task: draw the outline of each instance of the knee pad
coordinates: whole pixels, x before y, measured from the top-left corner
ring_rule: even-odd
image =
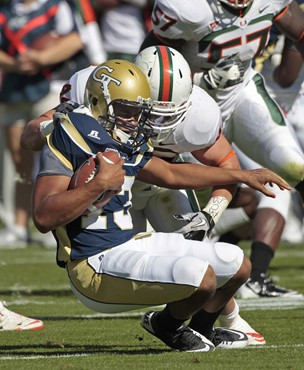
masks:
[[[267,186],[270,190],[276,194],[276,198],[271,198],[266,196],[262,194],[260,194],[260,201],[258,205],[258,209],[264,208],[268,208],[273,209],[282,215],[282,217],[286,220],[290,203],[291,201],[291,192],[287,191],[283,191],[278,188],[277,186],[271,187],[270,188],[268,184]]]
[[[209,265],[211,265],[215,272],[217,279],[217,288],[223,285],[235,275],[239,269],[242,264],[244,258],[244,254],[242,249],[235,245],[221,242],[217,242],[214,246],[214,250],[215,254],[213,263]]]
[[[195,257],[186,256],[178,259],[176,261],[172,267],[172,273],[173,281],[179,284],[183,284],[198,287],[201,283],[209,265],[208,261],[201,260]]]

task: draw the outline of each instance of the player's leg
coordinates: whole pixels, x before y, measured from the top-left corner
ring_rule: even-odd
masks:
[[[261,165],[270,169],[279,174],[287,181],[298,190],[304,199],[303,194],[304,188],[303,184],[304,172],[304,155],[293,135],[287,126],[282,113],[275,101],[270,97],[265,88],[262,76],[256,73],[246,87],[242,90],[242,94],[239,97],[239,101],[229,123],[233,125],[233,140],[238,147],[249,157],[257,162]]]
[[[15,174],[15,182],[11,184],[14,191],[14,219],[12,224],[6,229],[0,232],[0,248],[3,247],[17,248],[24,247],[28,244],[28,224],[30,212],[30,202],[32,187],[32,175],[31,170],[33,162],[33,154],[27,151],[23,151],[20,145],[20,138],[23,131],[24,124],[29,116],[30,110],[30,104],[23,103],[16,104],[8,104],[0,106],[0,111],[4,128],[6,144],[11,156]]]
[[[119,312],[144,307],[159,305],[169,303],[167,309],[160,317],[167,317],[169,312],[172,317],[171,324],[181,324],[180,320],[188,318],[198,311],[214,292],[215,287],[220,288],[228,284],[225,288],[228,292],[219,294],[212,308],[215,312],[208,316],[209,327],[213,325],[228,296],[239,287],[242,282],[248,277],[248,272],[243,264],[243,253],[238,247],[227,244],[206,243],[203,247],[201,242],[185,240],[181,234],[153,233],[140,235],[134,239],[118,247],[113,248],[83,261],[77,261],[69,263],[67,268],[72,288],[77,297],[88,307],[100,312]],[[230,341],[236,340],[232,336],[242,337],[243,345],[248,343],[247,337],[242,334],[230,331]],[[215,282],[213,270],[217,270]],[[227,332],[222,341],[227,341]],[[209,263],[215,269],[208,269]],[[147,320],[151,322],[149,314]],[[208,273],[204,280],[207,269]]]
[[[287,118],[294,130],[295,134],[302,149],[304,152],[304,83],[303,81],[301,88],[301,89],[296,99],[291,108],[288,112],[287,114]]]
[[[121,245],[89,258],[85,260],[68,263],[67,269],[72,289],[81,302],[91,309],[100,312],[113,313],[168,303],[165,309],[157,313],[151,311],[145,315],[142,323],[143,327],[172,348],[184,351],[209,351],[214,349],[213,345],[208,339],[186,327],[184,323],[192,314],[201,308],[202,304],[213,295],[216,288],[216,278],[212,269],[207,262],[187,255],[178,241],[185,242],[181,235],[157,234],[144,234]],[[163,243],[169,248],[164,248]]]
[[[271,280],[267,278],[267,273],[271,262],[279,245],[284,227],[291,198],[291,193],[286,191],[282,191],[276,187],[270,189],[275,192],[277,198],[269,198],[259,193],[259,203],[254,217],[252,223],[252,237],[251,254],[250,258],[252,265],[252,269],[250,279],[241,289],[238,294],[243,298],[266,297],[277,297],[288,296],[297,297],[298,293],[294,291],[280,287],[274,285]],[[235,146],[242,168],[251,169],[258,168],[259,164],[253,161],[249,158],[237,148]]]
[[[156,231],[163,232],[173,232],[184,226],[180,221],[174,219],[172,216],[175,213],[181,214],[193,211],[185,192],[172,190],[158,188],[160,189],[152,195],[149,199],[144,210],[148,220],[154,227]],[[243,193],[238,200],[241,201],[246,210],[238,209],[232,216],[227,209],[222,217],[225,217],[225,213],[229,212],[229,227],[240,224],[240,218],[243,223],[244,221],[244,217],[243,212],[248,212],[249,215],[252,216],[256,207],[257,200],[254,194],[248,189],[244,189]],[[264,344],[265,340],[263,336],[255,331],[246,321],[241,318],[239,314],[234,315],[236,304],[235,300],[231,299],[228,306],[224,308],[223,315],[231,317],[233,316],[234,319],[232,324],[242,321],[242,328],[244,328],[244,322],[247,324],[246,329],[250,340],[250,344],[256,344],[255,337],[251,336],[250,333],[254,333],[259,336],[259,344]],[[233,200],[232,206],[238,206],[237,200]],[[225,323],[225,327],[229,328],[226,319]],[[232,329],[239,329],[230,327]]]

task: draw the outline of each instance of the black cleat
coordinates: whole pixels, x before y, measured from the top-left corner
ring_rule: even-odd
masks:
[[[251,277],[239,290],[237,296],[244,299],[261,297],[264,298],[303,298],[302,294],[295,291],[291,290],[275,285],[271,279],[264,277],[262,281],[254,280]]]
[[[155,312],[151,311],[144,314],[141,322],[141,326],[150,333],[162,341],[166,344],[171,348],[179,351],[192,352],[208,352],[213,351],[215,347],[209,340],[199,333],[192,329],[183,325],[176,330],[172,331],[165,330],[160,327],[157,322],[157,317],[155,316]]]
[[[214,328],[209,339],[214,345],[217,348],[230,349],[234,349],[243,348],[249,345],[249,343],[248,336],[244,333],[240,331],[224,328]]]

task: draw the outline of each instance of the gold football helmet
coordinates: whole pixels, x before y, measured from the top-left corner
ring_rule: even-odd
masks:
[[[116,59],[102,63],[95,68],[89,77],[86,85],[84,98],[85,104],[91,111],[95,119],[97,119],[113,138],[123,146],[132,147],[133,150],[143,144],[151,137],[153,130],[147,122],[152,106],[152,102],[150,96],[150,88],[146,77],[139,67],[128,61]]]

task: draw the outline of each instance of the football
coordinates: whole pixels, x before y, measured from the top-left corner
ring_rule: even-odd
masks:
[[[60,37],[57,33],[53,32],[49,32],[40,36],[32,43],[30,47],[35,50],[39,51],[47,49],[50,47],[52,47],[58,41]]]
[[[69,185],[69,189],[73,189],[78,187],[92,180],[96,174],[98,170],[98,161],[96,157],[93,156],[88,159],[81,165],[78,168],[74,173],[72,177]],[[107,190],[92,204],[85,211],[82,215],[87,215],[87,214],[95,211],[104,207],[109,201],[117,192],[113,190]],[[119,154],[115,151],[107,151],[102,154],[105,160],[109,163],[113,164],[119,162],[120,158]]]

